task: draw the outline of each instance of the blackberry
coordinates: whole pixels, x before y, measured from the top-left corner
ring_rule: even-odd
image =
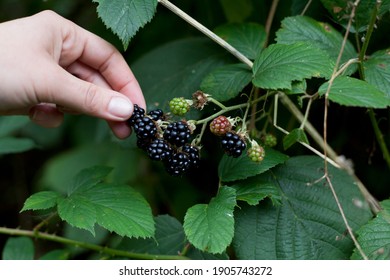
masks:
[[[191,165],[191,161],[189,155],[183,152],[177,151],[179,152],[174,153],[171,158],[170,158],[166,164],[166,170],[169,174],[174,176],[178,176],[186,172],[190,169]]]
[[[175,145],[179,147],[187,143],[190,137],[191,132],[188,126],[185,122],[181,121],[177,121],[177,122],[170,123],[166,128],[163,135],[163,138],[169,142],[170,144]]]
[[[165,140],[161,139],[156,139],[148,146],[147,150],[149,157],[153,160],[165,160],[169,159],[172,155],[173,151],[171,147]]]
[[[127,121],[130,126],[134,126],[136,121],[137,120],[145,116],[145,110],[137,105],[138,104],[134,104],[134,107],[132,116]]]
[[[199,165],[200,157],[198,148],[189,144],[185,144],[182,148],[182,152],[187,154],[189,158],[190,162],[190,167],[197,168]]]
[[[164,120],[165,119],[163,111],[160,109],[156,109],[151,111],[148,113],[148,115],[152,120],[156,121],[160,120]]]
[[[155,123],[151,118],[144,116],[144,117],[136,119],[135,123],[134,124],[134,128],[137,138],[142,139],[153,139],[156,137],[157,131],[157,127]]]
[[[245,149],[246,148],[246,144],[244,140],[235,132],[227,132],[224,137],[223,137],[221,142],[224,152],[229,156],[231,156],[235,158],[239,157]]]

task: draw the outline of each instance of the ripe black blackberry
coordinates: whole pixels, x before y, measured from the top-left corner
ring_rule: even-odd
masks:
[[[137,138],[142,139],[149,139],[154,140],[156,136],[157,132],[157,127],[155,123],[151,118],[144,116],[144,117],[136,119],[136,120],[133,127],[136,134]]]
[[[160,120],[164,120],[165,119],[164,112],[160,109],[156,109],[151,111],[148,113],[148,115],[152,120],[156,121]]]
[[[189,144],[185,144],[182,148],[182,152],[187,154],[189,158],[190,162],[190,167],[192,168],[196,168],[199,166],[200,156],[199,149],[195,146]]]
[[[187,143],[190,137],[191,132],[188,126],[185,122],[181,121],[177,121],[177,122],[170,123],[166,128],[163,135],[163,138],[169,142],[170,144],[175,145],[178,147],[180,147]]]
[[[191,161],[189,157],[186,153],[178,151],[171,156],[166,164],[166,170],[170,175],[174,176],[178,176],[188,171],[191,166]]]
[[[163,139],[155,139],[155,140],[151,142],[147,149],[147,152],[149,156],[152,160],[158,160],[160,161],[167,160],[172,156],[173,152],[173,150],[169,144]]]
[[[225,153],[229,156],[231,156],[235,158],[239,157],[245,149],[246,148],[246,144],[244,140],[235,132],[232,131],[225,134],[221,141],[222,147]]]
[[[134,107],[132,116],[127,121],[130,126],[134,126],[137,119],[143,118],[145,114],[145,110],[137,105],[138,104],[134,104]]]

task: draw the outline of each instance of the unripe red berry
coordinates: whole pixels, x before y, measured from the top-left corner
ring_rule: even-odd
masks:
[[[224,116],[217,116],[210,124],[210,131],[214,134],[218,136],[222,136],[231,131],[232,127],[232,125],[228,118]]]

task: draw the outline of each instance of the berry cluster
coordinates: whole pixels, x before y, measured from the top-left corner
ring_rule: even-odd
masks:
[[[191,129],[185,121],[167,122],[163,111],[159,109],[151,111],[146,114],[144,109],[134,104],[134,111],[132,116],[128,119],[128,123],[134,130],[137,140],[137,146],[146,151],[149,157],[153,160],[162,161],[168,173],[174,176],[178,176],[199,165],[200,156],[199,155],[199,149],[189,143],[191,133]]]
[[[232,129],[233,125],[232,120],[222,115],[220,115],[211,121],[209,126],[211,131],[214,135],[222,137],[221,140],[221,144],[222,148],[227,155],[235,158],[239,157],[246,148],[246,142],[243,136],[238,133]]]

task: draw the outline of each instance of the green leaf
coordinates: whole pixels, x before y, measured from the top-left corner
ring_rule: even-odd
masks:
[[[92,166],[94,167],[87,168],[82,170],[74,177],[69,189],[68,193],[70,194],[77,190],[77,189],[81,188],[84,190],[88,189],[88,188],[92,187],[101,182],[106,178],[113,169],[113,168],[105,166]]]
[[[34,246],[33,242],[30,238],[26,237],[10,237],[5,244],[2,254],[2,259],[5,260],[33,260],[34,258]]]
[[[302,81],[296,81],[292,82],[292,88],[290,90],[286,90],[285,93],[289,95],[294,95],[306,93],[307,87],[306,79]]]
[[[277,44],[271,45],[261,53],[255,60],[253,68],[254,77],[253,82],[255,86],[267,89],[292,89],[291,83],[294,81],[300,81],[306,78],[317,77],[330,77],[332,73],[334,64],[325,52],[306,43],[296,43],[291,45]]]
[[[163,215],[155,217],[156,230],[153,238],[149,238],[142,240],[134,238],[124,238],[117,248],[123,250],[140,253],[154,254],[165,255],[176,255],[183,250],[186,244],[186,239],[183,228],[182,224],[175,218],[167,215]]]
[[[184,219],[184,231],[190,243],[200,250],[209,252],[210,253],[222,253],[231,242],[233,237],[234,229],[234,222],[233,211],[236,204],[236,200],[235,189],[227,187],[223,187],[219,189],[217,196],[212,199],[209,204],[198,204],[188,209]]]
[[[334,81],[330,90],[329,95],[330,100],[339,104],[349,106],[353,106],[371,108],[385,108],[390,105],[390,98],[386,96],[386,94],[380,91],[372,85],[364,81],[349,77],[343,76],[338,76]],[[318,91],[320,95],[325,95],[329,84],[329,82],[322,84]]]
[[[338,31],[328,24],[315,21],[314,19],[304,16],[286,17],[282,22],[282,28],[276,33],[277,39],[276,39],[279,44],[288,44],[288,45],[300,42],[304,42],[324,51],[325,51],[334,62],[337,60],[341,46],[343,42],[343,36]],[[345,63],[350,59],[358,57],[353,45],[347,40],[340,63]],[[352,67],[347,73],[352,74],[356,69],[356,67]]]
[[[358,241],[363,251],[369,259],[382,260],[390,260],[390,200],[386,200],[380,203],[383,210],[379,212],[375,218],[364,225],[358,230]],[[352,259],[362,259],[362,256],[356,248],[352,256]]]
[[[89,230],[93,235],[95,222],[110,231],[113,231],[119,235],[130,237],[149,237],[153,235],[154,231],[154,222],[151,210],[145,199],[137,192],[133,189],[125,185],[119,185],[103,183],[99,183],[86,189],[82,188],[75,191],[67,197],[58,202],[58,212],[60,217],[71,225],[83,229]]]
[[[152,19],[155,13],[158,1],[156,0],[92,0],[98,3],[97,11],[99,16],[107,27],[111,29],[121,40],[125,49],[127,48],[131,39],[141,27],[142,27]]]
[[[235,64],[231,65],[228,65],[218,68],[205,77],[202,82],[200,86],[202,91],[212,95],[216,100],[221,101],[226,101],[235,97],[242,91],[244,87],[250,83],[252,78],[252,74],[250,70],[246,65],[242,64]]]
[[[8,135],[16,131],[30,123],[30,119],[26,116],[1,116],[0,121],[0,137],[3,137]]]
[[[363,62],[365,73],[365,80],[371,84],[375,86],[381,91],[385,93],[390,100],[390,49],[386,49],[388,50],[383,50],[375,52],[375,53],[368,57],[368,59]]]
[[[245,152],[238,158],[234,158],[224,155],[221,160],[218,167],[218,173],[221,181],[225,182],[229,182],[237,180],[243,179],[263,173],[277,165],[282,163],[288,159],[288,156],[270,148],[265,148],[265,157],[263,161],[259,163],[251,161]]]
[[[263,26],[256,23],[230,23],[216,28],[214,32],[218,35],[223,39],[229,43],[249,59],[255,59],[263,48],[266,41],[266,34],[265,30]]]
[[[300,128],[295,128],[297,129],[294,129],[287,135],[283,138],[283,146],[286,151],[290,147],[297,142],[302,142],[308,144],[309,144],[309,142],[304,130]]]
[[[291,158],[283,164],[265,173],[258,176],[258,180],[278,187],[282,199],[281,205],[276,207],[267,201],[256,206],[241,205],[235,212],[236,224],[233,245],[236,255],[240,259],[312,259],[316,260],[323,259],[349,259],[355,246],[349,236],[345,236],[346,228],[332,193],[325,180],[319,180],[324,174],[323,168],[324,164],[323,159],[313,156],[301,156]],[[329,174],[334,188],[350,225],[354,231],[365,224],[372,216],[368,205],[357,187],[355,181],[344,171],[328,166]]]
[[[25,202],[23,207],[20,212],[22,212],[28,210],[41,210],[51,208],[57,205],[57,201],[60,197],[58,193],[51,191],[43,191],[34,194],[29,197]]]
[[[36,146],[33,140],[26,138],[6,137],[2,138],[0,138],[0,155],[2,154],[19,153],[27,151],[32,149],[36,147]]]
[[[169,111],[169,102],[172,98],[181,96],[190,99],[195,91],[199,90],[201,83],[205,76],[218,67],[235,60],[217,45],[204,38],[188,38],[174,41],[158,47],[145,55],[139,59],[132,65],[132,69],[139,82],[145,97],[149,104],[158,104],[158,107],[165,111]],[[193,116],[186,114],[189,119],[196,119],[198,115]]]
[[[266,198],[270,198],[274,206],[280,205],[281,195],[278,187],[274,185],[267,182],[262,182],[256,175],[245,180],[241,180],[232,186],[230,186],[236,190],[237,200],[245,201],[250,205],[254,206],[259,204],[259,202]]]

